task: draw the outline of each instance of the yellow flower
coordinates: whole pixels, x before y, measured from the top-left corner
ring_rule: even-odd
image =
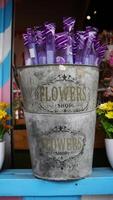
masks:
[[[113,119],[113,111],[110,111],[106,113],[105,116],[109,119]]]
[[[4,102],[0,102],[0,109],[5,110],[7,107],[8,109],[9,104],[8,104]]]
[[[0,110],[0,120],[1,120],[7,116],[7,112],[3,110]]]
[[[108,101],[107,103],[100,104],[100,106],[98,108],[104,111],[109,111],[113,110],[113,102]]]
[[[103,103],[105,104],[101,104],[97,107],[102,110],[107,110],[107,103]]]

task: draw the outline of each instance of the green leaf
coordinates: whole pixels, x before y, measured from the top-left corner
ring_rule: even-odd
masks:
[[[99,115],[105,115],[105,111],[102,110],[97,108],[97,109],[96,111],[97,115],[101,116]]]
[[[101,123],[103,127],[108,138],[113,138],[113,124],[109,122],[109,121],[104,118],[102,120],[101,118]]]

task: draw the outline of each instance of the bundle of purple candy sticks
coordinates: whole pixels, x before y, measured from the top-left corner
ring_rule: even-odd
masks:
[[[106,50],[107,50],[107,46],[106,44],[102,44],[98,37],[98,30],[95,28],[90,26],[86,27],[85,31],[74,31],[76,20],[71,17],[64,17],[63,20],[63,32],[57,33],[55,33],[55,24],[53,23],[46,23],[41,27],[27,28],[27,33],[24,33],[23,36],[25,51],[24,53],[25,57],[25,65],[51,64],[75,64],[88,65],[99,66],[99,65],[103,58]]]

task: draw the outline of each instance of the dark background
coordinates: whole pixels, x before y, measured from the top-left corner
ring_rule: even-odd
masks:
[[[16,0],[14,1],[15,13],[15,31],[24,31],[26,27],[30,27],[36,25],[40,25],[44,23],[46,21],[52,21],[56,23],[58,31],[62,28],[62,17],[65,16],[72,16],[76,18],[76,28],[78,29],[82,29],[87,25],[91,25],[95,26],[99,28],[99,30],[107,29],[108,30],[112,30],[113,28],[113,5],[112,7],[113,1],[111,0],[99,0],[55,0],[34,0],[36,1],[30,0]],[[87,14],[91,16],[91,20],[87,20],[86,18]],[[94,12],[95,11],[98,13],[94,14]]]
[[[93,25],[97,27],[102,31],[104,29],[108,30],[112,30],[113,28],[113,1],[111,0],[109,0],[105,1],[107,0],[102,1],[96,0],[90,0],[90,2],[88,6],[87,12],[88,13],[86,14],[91,16],[91,19],[89,23],[88,20],[85,20],[85,23],[88,24],[88,23]],[[94,10],[98,11],[97,12],[96,16],[95,14],[94,16]]]

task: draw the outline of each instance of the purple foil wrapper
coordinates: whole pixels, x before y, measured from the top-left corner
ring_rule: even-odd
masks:
[[[86,41],[85,32],[83,31],[77,31],[75,35],[75,39],[73,52],[74,56],[74,64],[83,64],[83,56],[85,45],[85,39]]]
[[[107,45],[106,44],[102,44],[101,46],[100,44],[100,48],[99,46],[97,50],[96,48],[96,52],[98,56],[97,62],[98,60],[97,64],[96,62],[97,65],[101,63],[101,62],[104,57],[105,53],[107,49]]]
[[[38,58],[36,48],[36,40],[34,31],[30,28],[27,28],[28,41],[28,45],[30,56],[31,59],[33,64],[36,65],[38,64]]]
[[[67,53],[66,51],[67,57],[67,63],[69,64],[73,64],[73,40],[71,36],[69,35],[68,34],[68,38],[67,49]]]
[[[95,27],[87,26],[86,28],[86,32],[91,32],[92,31],[96,32],[96,35],[98,33],[98,29]]]
[[[37,30],[38,32],[40,27],[38,26],[34,26],[34,34],[35,32],[36,34]]]
[[[73,58],[74,60],[73,55],[74,41],[74,28],[76,20],[74,18],[70,17],[63,17],[63,28],[65,32],[68,32],[68,37],[67,52],[67,63],[72,64],[73,64]]]
[[[64,64],[67,63],[67,51],[68,37],[68,33],[66,32],[60,32],[62,33],[57,33],[55,36],[56,51],[56,63],[60,64]]]
[[[43,42],[46,43],[46,31],[45,26],[39,26],[38,29],[38,31],[41,31],[42,37]]]
[[[87,27],[86,30],[85,35],[86,39],[85,44],[85,48],[83,56],[83,64],[88,65],[94,65],[94,62],[96,54],[94,47],[94,43],[96,40],[97,34],[97,30],[91,27]]]
[[[55,63],[55,24],[53,23],[45,23],[45,27],[46,39],[46,50],[47,60],[47,64],[51,64]]]
[[[72,33],[74,30],[74,28],[76,20],[74,18],[70,17],[63,17],[63,28],[65,32],[67,32]]]
[[[108,48],[107,49],[107,44],[101,44],[101,41],[97,38],[95,42],[94,40],[94,47],[96,56],[95,63],[96,66],[100,66],[99,65],[103,59],[105,55],[105,53]]]
[[[94,47],[96,52],[98,52],[99,49],[101,45],[101,43],[99,39],[96,39],[94,43]]]
[[[97,54],[94,47],[94,42],[92,42],[91,47],[91,48],[90,52],[88,56],[89,60],[88,58],[88,64],[91,65],[96,65],[97,66],[96,62],[97,58]]]
[[[88,26],[86,27],[85,31],[78,31],[74,33],[75,20],[71,17],[63,17],[63,26],[64,32],[55,34],[55,24],[53,23],[45,23],[44,26],[35,26],[34,29],[30,28],[27,28],[27,34],[23,34],[24,45],[25,49],[25,63],[26,65],[45,64],[51,64],[55,63],[62,64],[68,63],[66,64],[79,64],[94,65],[98,66],[102,60],[107,49],[107,45],[101,44],[100,40],[97,37],[98,29],[94,27]]]
[[[29,48],[28,35],[27,34],[23,34],[24,48],[24,60],[26,67],[28,65],[32,65],[32,63],[33,65],[32,60],[30,56]]]
[[[79,42],[79,38],[78,34],[75,33],[73,39],[73,61],[74,65],[76,61],[76,56],[78,48]]]
[[[36,42],[36,46],[38,58],[38,63],[41,64],[47,64],[46,51],[46,40],[45,31],[44,27],[37,27],[36,29],[35,27],[35,32]]]

